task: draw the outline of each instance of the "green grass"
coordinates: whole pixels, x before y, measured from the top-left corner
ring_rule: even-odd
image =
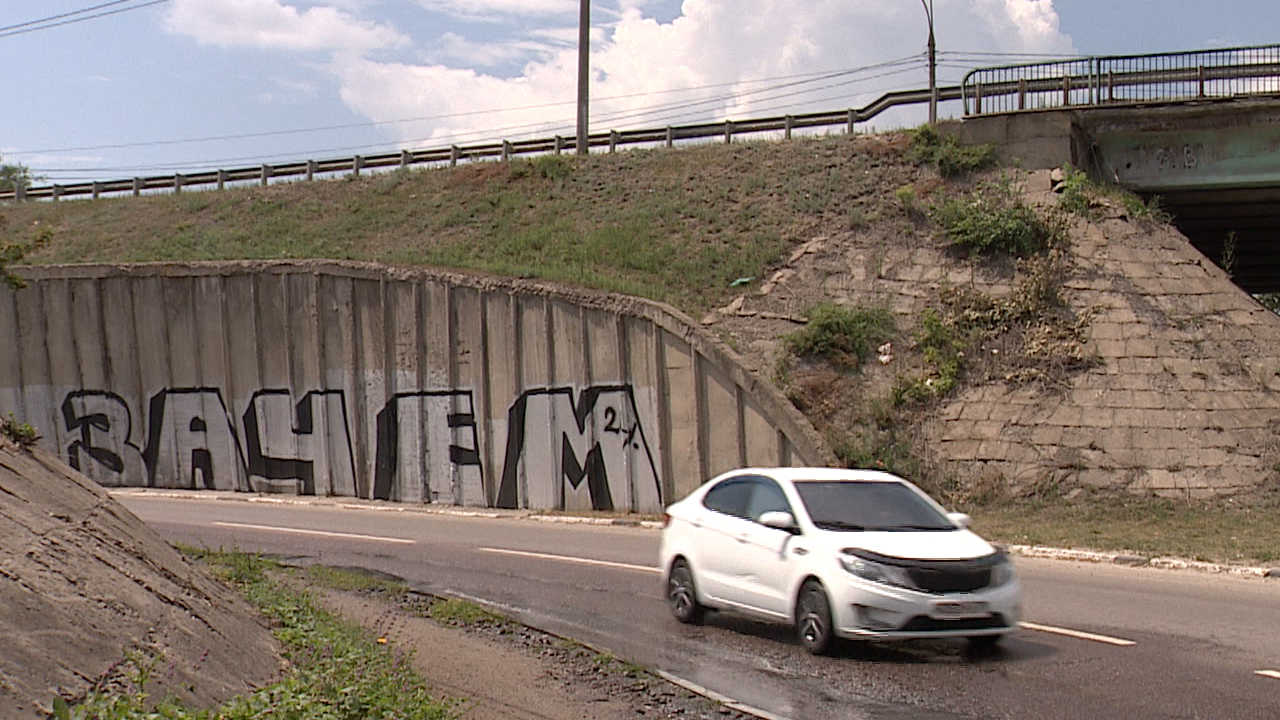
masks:
[[[1280,542],[1276,530],[1276,515],[1280,502],[1275,501],[1253,508],[1235,508],[1221,504],[1207,505],[1157,498],[1106,498],[1077,503],[1063,501],[1025,502],[1002,506],[985,506],[967,510],[974,518],[974,529],[985,537],[1011,544],[1040,545],[1114,552],[1129,552],[1150,556],[1172,556],[1211,562],[1274,565],[1280,563]]]
[[[1028,257],[1042,252],[1061,240],[1065,232],[1063,224],[1053,218],[1043,216],[1039,211],[1022,201],[1006,179],[982,183],[970,193],[946,198],[931,208],[930,215],[943,229],[952,242],[973,256],[999,254],[1017,257]]]
[[[282,679],[249,695],[238,697],[213,710],[187,708],[169,699],[149,697],[147,690],[152,669],[159,658],[129,657],[125,675],[130,691],[106,694],[94,693],[74,707],[56,702],[55,715],[60,720],[256,720],[264,717],[297,720],[364,720],[368,718],[394,718],[398,720],[441,720],[455,716],[456,702],[435,696],[411,667],[411,655],[379,643],[370,632],[318,608],[306,593],[271,579],[272,564],[257,555],[221,550],[187,550],[207,564],[217,575],[234,584],[273,624],[290,664]]]
[[[393,594],[400,594],[408,591],[408,586],[401,580],[385,577],[357,568],[342,568],[318,565],[306,566],[302,573],[308,584],[345,592],[379,592]]]
[[[894,319],[888,307],[845,307],[829,303],[822,303],[806,311],[807,324],[803,327],[786,337],[787,350],[796,355],[825,358],[840,368],[856,369],[873,354],[877,346],[892,338],[895,332]]]
[[[428,617],[439,624],[460,627],[479,625],[500,625],[512,622],[506,616],[489,610],[476,603],[461,599],[454,598],[450,599],[437,600],[430,605],[427,612]]]

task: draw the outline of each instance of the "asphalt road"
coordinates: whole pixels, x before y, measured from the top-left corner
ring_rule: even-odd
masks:
[[[713,615],[703,627],[683,627],[670,617],[662,601],[656,559],[658,535],[655,530],[435,514],[202,499],[171,499],[125,493],[118,498],[170,541],[299,557],[334,565],[357,566],[394,574],[423,589],[477,598],[500,606],[517,619],[668,672],[784,718],[1009,718],[1013,719],[1280,718],[1280,581],[1025,558],[1015,561],[1025,586],[1026,621],[1035,625],[1015,633],[993,654],[971,655],[963,641],[924,641],[894,644],[850,644],[833,658],[811,658],[792,641],[790,631],[732,617]]]

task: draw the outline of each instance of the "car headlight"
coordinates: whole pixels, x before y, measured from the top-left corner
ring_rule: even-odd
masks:
[[[849,554],[842,554],[838,557],[844,569],[857,577],[871,582],[898,587],[912,587],[903,569]]]
[[[990,586],[995,587],[1005,585],[1014,579],[1014,572],[1013,565],[1007,557],[1002,555],[998,561],[991,567]]]

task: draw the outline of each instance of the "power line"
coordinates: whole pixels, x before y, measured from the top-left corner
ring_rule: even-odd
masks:
[[[761,95],[756,101],[771,102],[903,74],[916,69],[921,61],[918,55],[907,57],[857,69],[824,73],[807,81],[784,83],[739,93],[730,93],[698,101],[668,103],[642,108],[616,111],[599,116],[604,121],[621,121],[649,118],[655,123],[700,116],[711,122],[716,121],[705,106]],[[444,138],[432,137],[402,141],[393,146],[384,143],[355,145],[268,155],[228,157],[200,161],[165,163],[142,166],[41,169],[43,174],[79,174],[98,172],[133,172],[186,170],[195,171],[215,169],[236,163],[262,163],[280,159],[292,160],[302,155],[314,157],[348,152],[377,151],[392,152],[401,148],[433,143],[456,144],[460,141],[478,137],[518,139],[520,134],[540,135],[570,133],[573,129],[571,118],[559,118],[543,121],[498,127],[491,127],[450,135]],[[853,78],[816,87],[779,94],[765,95],[819,80],[866,72],[875,69],[886,70],[870,76]],[[809,104],[866,95],[867,91],[811,99],[804,102]],[[794,107],[795,103],[766,105],[759,110]],[[702,88],[732,86],[739,83],[723,83]],[[564,105],[572,103],[557,103],[551,105]]]
[[[134,0],[118,0],[93,7],[36,20],[0,28],[0,38],[10,37],[72,24],[140,9],[168,2],[170,0],[150,0],[137,5],[109,10],[86,15],[98,10],[133,1]]]

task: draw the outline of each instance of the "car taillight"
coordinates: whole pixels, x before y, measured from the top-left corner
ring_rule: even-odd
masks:
[[[671,515],[664,512],[663,517],[663,527],[664,529],[668,527],[671,521]]]

